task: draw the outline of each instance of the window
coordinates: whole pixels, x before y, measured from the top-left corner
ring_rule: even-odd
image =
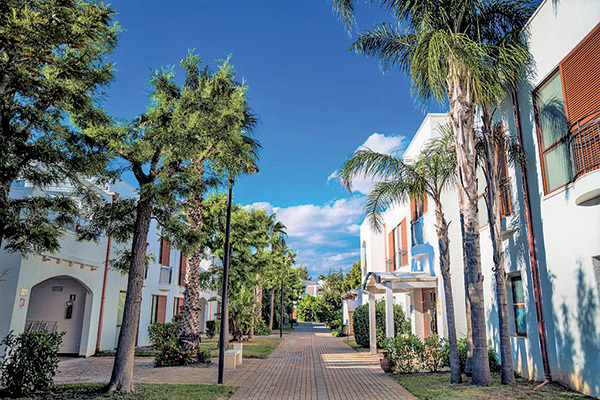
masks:
[[[150,322],[152,324],[157,322],[161,323],[165,323],[166,305],[166,296],[158,295],[152,295],[151,319]]]
[[[515,276],[511,276],[510,279],[512,291],[513,308],[514,312],[515,326],[515,332],[517,336],[527,336],[527,331],[526,314],[525,309],[523,288],[522,279],[520,275]]]
[[[426,196],[422,199],[410,199],[411,215],[411,245],[414,246],[424,244],[424,240],[423,229],[424,225],[422,216],[427,212],[427,198]]]
[[[396,266],[397,239],[396,241],[397,234],[396,232],[397,228],[391,231],[388,235],[388,252],[387,267],[386,271],[391,272],[395,271],[397,264]]]
[[[187,271],[187,259],[186,255],[182,252],[181,251],[180,257],[179,276],[179,280],[178,284],[181,286],[185,286],[186,275]]]
[[[595,67],[600,61],[600,23],[560,63],[558,68],[533,91],[533,98],[545,194],[562,187],[582,174],[600,168],[600,68]]]
[[[534,93],[534,98],[538,130],[539,144],[541,155],[543,180],[546,193],[552,192],[568,183],[572,176],[569,150],[567,138],[568,126],[562,88],[560,71],[556,71],[553,75],[542,84]]]
[[[173,312],[173,316],[180,314],[180,309],[183,303],[183,299],[178,297],[175,297],[174,300]]]
[[[169,266],[170,264],[170,244],[165,239],[161,239],[160,245],[159,260],[159,264],[163,265],[164,266]]]
[[[505,151],[503,146],[496,146],[497,164],[498,190],[500,214],[501,218],[504,218],[512,213],[512,204],[510,186],[508,175],[508,165]],[[487,203],[487,187],[484,166],[477,167],[478,199],[478,214],[480,229],[488,224]],[[495,129],[503,129],[501,122],[495,125]]]

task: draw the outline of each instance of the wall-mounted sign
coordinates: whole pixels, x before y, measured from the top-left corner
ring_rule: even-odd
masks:
[[[19,307],[22,308],[25,304],[25,298],[20,298],[19,303]]]
[[[26,288],[21,288],[20,291],[20,296],[27,296],[28,294],[28,289]]]

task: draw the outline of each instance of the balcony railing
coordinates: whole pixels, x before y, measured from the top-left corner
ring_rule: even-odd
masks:
[[[411,221],[411,237],[412,241],[411,242],[413,247],[419,245],[424,244],[423,225],[423,218],[422,216],[418,218]]]
[[[600,168],[600,110],[599,110],[580,120],[571,126],[569,132],[569,144],[571,153],[571,157],[573,169],[573,180],[584,174]]]
[[[171,283],[172,273],[172,268],[166,267],[161,267],[160,269],[159,284],[167,284],[167,285]]]

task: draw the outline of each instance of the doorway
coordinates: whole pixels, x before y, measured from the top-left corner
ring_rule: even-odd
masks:
[[[426,338],[438,334],[437,323],[437,306],[436,289],[423,289],[424,328],[424,337]]]

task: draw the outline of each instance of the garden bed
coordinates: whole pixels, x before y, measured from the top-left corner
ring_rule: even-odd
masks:
[[[194,399],[199,400],[222,400],[230,398],[237,389],[229,386],[215,385],[185,384],[150,384],[136,383],[136,392],[123,395],[111,393],[106,393],[106,384],[71,384],[57,385],[48,393],[33,396],[26,399],[44,399],[61,400],[82,399],[86,400],[91,399],[111,399],[130,400],[134,399],[155,400],[169,399],[172,400]],[[0,393],[0,399],[5,399],[1,391]]]
[[[456,399],[461,400],[470,399],[499,400],[520,399],[524,400],[534,399],[591,399],[591,397],[575,392],[557,384],[552,383],[535,390],[539,383],[517,378],[517,384],[513,386],[501,385],[500,380],[500,375],[493,374],[493,385],[485,387],[474,386],[469,383],[470,379],[463,375],[464,384],[450,384],[450,373],[416,373],[414,374],[404,374],[392,375],[395,380],[421,400],[427,400]]]

